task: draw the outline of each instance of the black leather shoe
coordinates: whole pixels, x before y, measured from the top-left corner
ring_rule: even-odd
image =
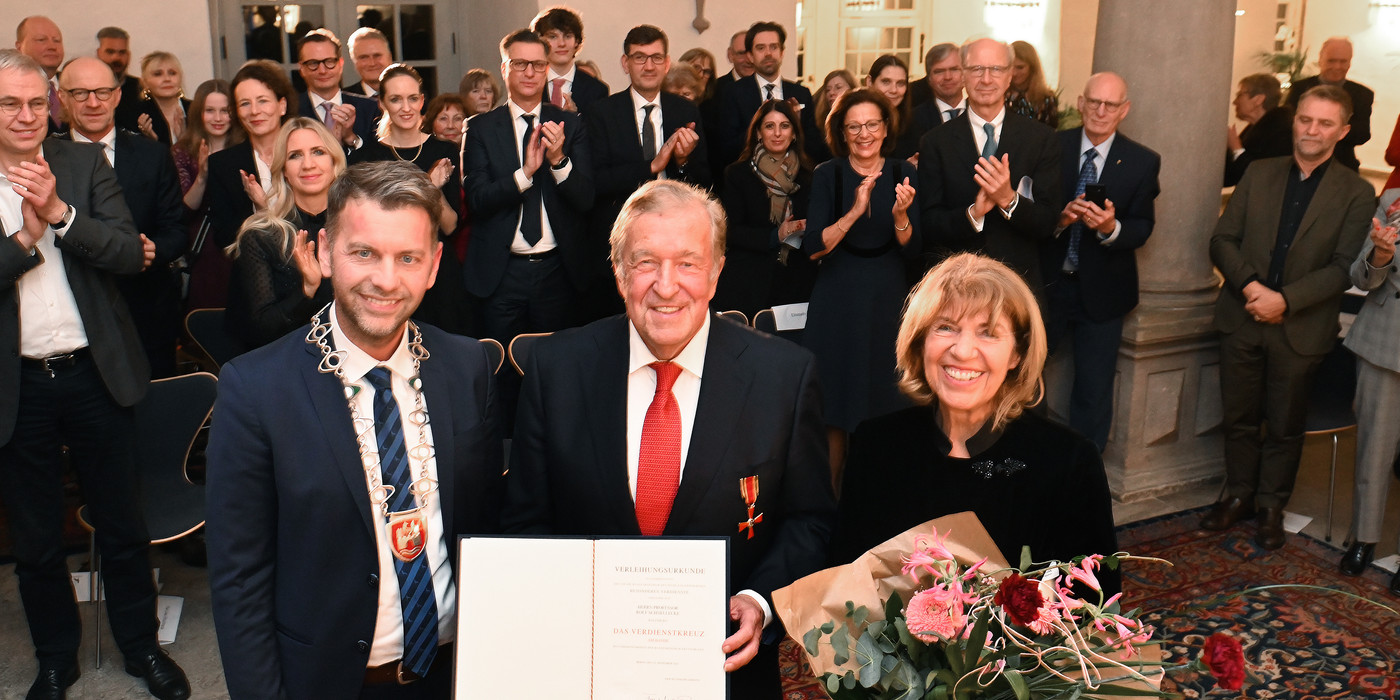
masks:
[[[1390,581],[1389,586],[1389,591],[1392,595],[1400,596],[1400,571],[1397,571]]]
[[[1217,502],[1209,513],[1201,520],[1200,528],[1213,531],[1219,531],[1227,529],[1239,522],[1249,519],[1255,515],[1255,509],[1252,503],[1240,498],[1235,497]]]
[[[1267,550],[1277,550],[1285,544],[1285,532],[1283,528],[1283,508],[1259,508],[1258,517],[1258,526],[1256,541],[1261,547]]]
[[[1371,562],[1374,556],[1375,543],[1353,542],[1340,560],[1339,569],[1342,574],[1349,576],[1356,576],[1362,573]]]
[[[125,661],[125,670],[129,675],[143,678],[146,682],[150,693],[161,700],[184,700],[190,696],[190,687],[184,672],[163,650],[157,649],[156,651],[136,657],[128,657]]]
[[[66,696],[66,689],[71,686],[78,680],[80,673],[77,665],[62,669],[40,669],[38,676],[26,695],[26,700],[63,700]]]

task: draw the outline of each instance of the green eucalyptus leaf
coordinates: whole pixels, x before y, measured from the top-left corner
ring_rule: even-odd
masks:
[[[869,618],[869,612],[868,608],[864,606],[855,609],[854,614],[854,621],[857,626],[863,626]]]
[[[841,677],[833,673],[828,673],[825,675],[826,687],[828,693],[834,695],[840,687],[841,683]]]
[[[814,628],[803,635],[803,645],[805,650],[809,656],[816,657],[819,652],[818,646],[820,640],[823,635],[823,630],[820,628]]]
[[[925,700],[948,700],[948,687],[950,686],[940,684],[932,687],[925,696]]]
[[[888,626],[888,622],[882,620],[878,620],[870,623],[865,629],[871,636],[877,638],[884,634],[886,627]]]
[[[838,665],[843,665],[849,661],[850,657],[850,641],[849,634],[846,627],[843,625],[838,627],[831,635],[830,640],[833,647],[834,655],[833,662]]]
[[[867,633],[861,635],[856,642],[856,657],[858,665],[858,679],[862,687],[869,688],[874,687],[879,681],[882,674],[882,666],[885,655],[875,644],[873,637]]]
[[[857,679],[853,671],[847,671],[845,675],[842,678],[842,685],[845,689],[850,690],[855,688],[857,684]]]
[[[825,623],[820,627],[823,634],[828,634],[832,633],[835,628],[835,621],[829,621]]]
[[[855,612],[855,607],[853,601],[845,601],[846,615],[848,618],[853,616]]]

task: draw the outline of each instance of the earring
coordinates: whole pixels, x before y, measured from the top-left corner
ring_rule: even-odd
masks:
[[[183,90],[183,87],[181,87],[178,93],[178,99],[179,99],[183,100],[187,98]]]
[[[144,88],[143,88],[140,94],[141,99],[144,101],[150,100],[151,99],[149,90]]]

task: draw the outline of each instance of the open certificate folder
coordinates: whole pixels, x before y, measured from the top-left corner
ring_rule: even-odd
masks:
[[[727,539],[463,537],[459,549],[455,692],[457,700],[516,698],[527,700],[716,700],[728,696],[722,644],[728,630]]]

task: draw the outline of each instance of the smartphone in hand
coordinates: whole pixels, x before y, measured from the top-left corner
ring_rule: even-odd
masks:
[[[1107,198],[1106,186],[1102,184],[1088,184],[1085,188],[1084,196],[1086,200],[1093,203],[1101,209],[1106,208]]]

